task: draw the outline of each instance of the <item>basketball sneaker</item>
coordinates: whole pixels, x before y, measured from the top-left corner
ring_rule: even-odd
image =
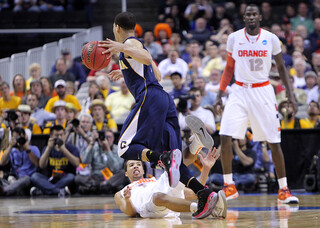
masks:
[[[223,191],[225,192],[226,200],[229,200],[237,198],[239,195],[235,185],[234,186],[234,182],[233,184],[229,184],[229,185],[225,183],[224,184]]]
[[[289,204],[298,204],[299,202],[298,198],[294,196],[291,195],[293,194],[291,194],[289,189],[287,188],[289,187],[284,187],[286,188],[279,189],[278,194],[278,203]]]
[[[177,186],[179,182],[180,178],[180,170],[179,170],[182,158],[182,153],[179,149],[175,149],[175,150],[170,151],[162,154],[160,157],[160,165],[168,174],[169,181],[169,185],[173,188]]]
[[[209,216],[216,205],[218,200],[218,195],[217,193],[210,190],[210,189],[205,188],[197,192],[198,200],[198,210],[192,214],[192,218],[201,219],[206,217]]]
[[[185,119],[187,126],[190,128],[194,135],[193,135],[191,144],[189,146],[190,152],[193,154],[198,154],[201,150],[204,147],[209,149],[214,146],[214,141],[210,135],[207,131],[205,125],[198,117],[192,115],[188,115]]]
[[[223,190],[220,190],[218,193],[218,200],[216,205],[212,211],[211,215],[215,218],[226,218],[227,214],[227,203],[225,193]]]

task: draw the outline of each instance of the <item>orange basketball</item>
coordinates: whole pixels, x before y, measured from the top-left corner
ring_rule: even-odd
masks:
[[[98,71],[108,66],[110,59],[108,59],[110,53],[104,54],[101,53],[107,49],[100,47],[98,47],[98,41],[92,41],[83,46],[81,56],[82,61],[86,67],[92,70]]]

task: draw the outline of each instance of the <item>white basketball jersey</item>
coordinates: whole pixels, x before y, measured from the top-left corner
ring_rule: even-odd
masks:
[[[280,41],[277,36],[263,29],[260,29],[260,33],[253,39],[251,39],[246,32],[246,29],[244,28],[233,33],[229,35],[227,43],[227,51],[232,53],[232,57],[235,61],[235,80],[240,82],[251,83],[256,83],[268,81],[269,73],[271,66],[272,55],[278,55],[281,51],[281,46]]]
[[[120,192],[123,197],[124,189],[128,186],[131,188],[131,195],[130,199],[132,204],[141,217],[167,217],[174,216],[179,213],[174,212],[164,207],[159,207],[155,206],[152,202],[152,198],[153,194],[159,192],[167,194],[171,196],[180,198],[184,198],[184,185],[180,182],[174,189],[169,186],[167,174],[168,173],[164,172],[157,181],[155,177],[141,179],[130,184],[123,188]]]

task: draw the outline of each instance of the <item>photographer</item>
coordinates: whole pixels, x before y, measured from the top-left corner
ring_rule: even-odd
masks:
[[[191,105],[189,110],[188,106],[184,114],[183,111],[185,110],[179,110],[179,103],[177,108],[179,112],[178,115],[179,120],[179,124],[182,130],[188,127],[185,121],[185,116],[189,115],[193,115],[197,117],[204,122],[206,129],[207,130],[209,134],[213,134],[216,129],[215,126],[215,121],[214,116],[212,112],[201,107],[202,98],[200,90],[197,88],[191,88],[188,94],[190,97],[190,103]]]
[[[114,132],[116,132],[118,131],[116,122],[111,118],[109,118],[110,114],[107,115],[108,112],[104,102],[102,100],[98,99],[94,99],[91,104],[89,108],[90,111],[93,117],[93,126],[95,126],[99,131],[103,129],[104,125],[106,125],[106,127]]]
[[[7,165],[10,160],[13,175],[17,178],[14,182],[9,184],[9,182],[3,179],[0,180],[0,183],[2,183],[2,194],[7,196],[16,195],[25,195],[25,193],[29,191],[30,185],[31,184],[30,177],[36,170],[39,164],[40,153],[39,149],[35,146],[29,145],[25,131],[23,128],[18,127],[12,130],[12,135],[9,146],[4,152],[2,157],[0,161],[1,166]]]
[[[91,176],[77,175],[75,181],[79,188],[79,193],[90,193],[99,191],[100,185],[103,181],[107,180],[115,173],[122,169],[123,159],[118,156],[117,149],[118,151],[117,145],[113,145],[114,139],[114,133],[110,130],[105,130],[101,131],[93,130],[91,141],[84,154],[82,157],[82,162],[91,165]]]
[[[44,148],[42,155],[39,162],[39,167],[47,170],[50,178],[38,172],[33,174],[31,178],[32,183],[36,186],[36,188],[32,188],[30,192],[31,195],[37,195],[40,189],[44,195],[55,195],[64,196],[71,193],[69,192],[68,185],[72,184],[75,176],[76,168],[80,163],[79,150],[75,147],[69,144],[65,144],[64,139],[64,128],[59,125],[54,125],[50,130],[50,136],[47,147]]]
[[[68,109],[66,105],[66,102],[62,100],[59,100],[55,102],[54,105],[51,110],[56,116],[56,120],[55,121],[51,121],[45,124],[45,126],[43,130],[43,134],[50,134],[50,128],[55,125],[59,125],[63,127],[65,129],[67,125],[67,117]]]

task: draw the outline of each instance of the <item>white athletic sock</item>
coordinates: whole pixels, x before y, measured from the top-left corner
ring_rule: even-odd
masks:
[[[196,212],[198,207],[197,203],[193,202],[190,204],[190,210],[193,214],[194,213]]]
[[[287,187],[287,178],[285,177],[278,179],[279,189],[283,189],[283,188]]]
[[[233,177],[232,173],[228,174],[223,174],[224,182],[228,184],[229,186],[229,184],[233,184],[234,182],[233,181]]]

